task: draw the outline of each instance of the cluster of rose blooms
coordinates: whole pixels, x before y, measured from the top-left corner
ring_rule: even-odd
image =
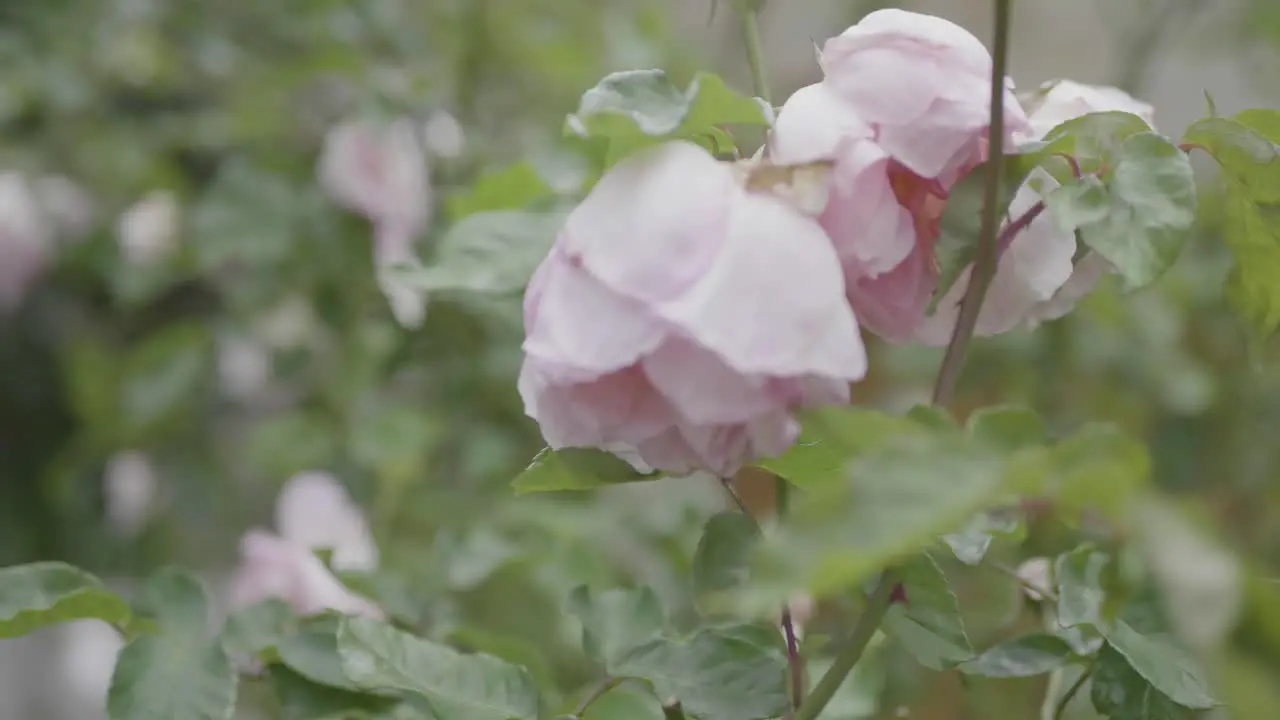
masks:
[[[588,447],[610,450],[639,468],[682,474],[702,470],[727,478],[751,460],[783,453],[797,438],[796,408],[849,402],[849,384],[862,379],[868,367],[861,329],[891,342],[945,345],[951,337],[970,272],[967,268],[930,315],[927,309],[940,277],[933,249],[950,189],[988,156],[992,58],[978,38],[944,18],[886,9],[871,14],[820,49],[821,81],[796,91],[778,111],[762,154],[771,164],[835,163],[818,212],[777,193],[753,191],[742,182],[741,163],[721,162],[690,142],[672,141],[637,152],[613,167],[572,214],[528,286],[524,307],[526,337],[519,391],[551,448]],[[1039,213],[1003,248],[976,326],[976,335],[992,335],[1062,316],[1111,268],[1092,252],[1073,262],[1078,248],[1073,231],[1060,229],[1049,213]],[[1059,123],[1094,111],[1126,111],[1151,122],[1151,107],[1118,90],[1059,80],[1022,102],[1006,80],[1003,123],[1004,148],[1040,139]],[[1020,218],[1058,183],[1037,170],[1015,196],[1007,217]]]

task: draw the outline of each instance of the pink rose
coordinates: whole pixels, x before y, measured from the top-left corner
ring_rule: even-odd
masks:
[[[26,178],[17,172],[0,172],[0,263],[0,315],[20,305],[28,290],[52,262],[55,248],[53,228],[38,203],[38,199]]]
[[[991,59],[983,44],[964,29],[941,18],[896,10],[881,10],[825,44],[820,57],[824,81],[797,91],[780,110],[771,140],[771,159],[784,164],[830,158],[837,161],[828,202],[819,220],[833,242],[844,269],[849,300],[863,325],[892,342],[913,340],[939,276],[933,253],[940,217],[952,185],[987,156]],[[1013,93],[1006,88],[1005,130],[1009,139],[1026,128],[1027,120]]]
[[[799,428],[790,412],[800,406],[847,402],[849,382],[863,377],[867,362],[854,317],[846,302],[837,257],[818,223],[775,195],[745,191],[739,166],[718,162],[692,143],[671,142],[639,152],[615,166],[570,215],[551,252],[533,276],[525,298],[525,358],[518,385],[529,415],[537,420],[550,447],[596,447],[610,450],[638,465],[680,474],[702,469],[726,477],[754,458],[779,454],[793,442]]]
[[[230,599],[232,607],[244,607],[272,597],[284,600],[301,616],[312,615],[328,610],[381,618],[383,613],[374,603],[351,592],[331,573],[313,552],[322,549],[332,550],[332,566],[340,570],[370,570],[377,566],[378,552],[364,517],[335,478],[325,473],[305,472],[291,478],[282,489],[276,505],[276,523],[279,535],[261,530],[251,530],[241,539],[241,563],[232,577]]]

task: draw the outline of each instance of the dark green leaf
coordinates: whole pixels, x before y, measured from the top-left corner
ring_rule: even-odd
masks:
[[[906,603],[895,603],[886,614],[883,627],[885,633],[900,643],[920,664],[935,670],[944,670],[972,659],[974,652],[962,622],[957,599],[941,569],[930,555],[925,553],[914,557],[901,565],[898,572],[906,597]]]
[[[659,697],[678,699],[687,715],[708,720],[748,720],[777,717],[788,703],[785,681],[787,666],[785,655],[776,642],[770,642],[751,625],[744,631],[734,628],[707,629],[700,631],[687,641],[664,638],[656,639],[637,648],[620,659],[614,671],[615,675],[645,679],[653,683]]]
[[[21,636],[48,625],[85,619],[98,619],[118,627],[125,627],[130,617],[129,606],[123,599],[108,590],[99,579],[73,566],[56,562],[46,562],[0,568],[0,639]]]
[[[400,266],[388,269],[396,282],[428,292],[461,291],[488,293],[512,293],[522,290],[552,246],[565,218],[563,211],[534,212],[517,210],[497,210],[469,215],[456,224],[440,239],[432,262],[424,267]]]
[[[512,486],[518,494],[567,490],[588,490],[619,483],[661,479],[663,475],[659,473],[641,473],[625,461],[610,453],[594,449],[580,448],[568,448],[557,450],[546,448],[539,453],[525,470],[512,481]]]
[[[136,602],[140,614],[153,620],[160,634],[141,635],[129,642],[119,654],[106,703],[111,720],[171,720],[176,717],[197,720],[229,720],[234,714],[238,679],[231,661],[219,642],[209,636],[207,600],[200,582],[186,571],[166,567],[154,574],[144,585]]]
[[[594,593],[588,587],[582,586],[571,592],[567,608],[583,625],[583,646],[588,655],[612,672],[619,659],[631,650],[655,638],[661,633],[665,623],[664,613],[657,597],[650,589],[612,589]]]
[[[341,621],[338,633],[338,647],[344,674],[362,689],[397,690],[419,695],[452,717],[480,720],[533,720],[538,717],[539,699],[537,690],[526,671],[491,656],[479,654],[463,655],[448,647],[421,639],[374,620],[352,617]]]
[[[344,674],[342,667],[342,659],[338,651],[337,633],[342,620],[336,615],[324,615],[313,618],[302,620],[299,631],[280,639],[277,645],[278,659],[295,672],[310,681],[331,687],[355,691],[362,689]]]
[[[282,720],[381,720],[395,717],[392,712],[400,703],[398,699],[349,691],[313,682],[284,666],[277,665],[270,667],[270,678],[284,716]]]
[[[532,203],[551,194],[551,189],[533,166],[526,162],[518,162],[491,174],[482,177],[464,194],[450,199],[448,203],[449,215],[453,221],[457,222],[468,216],[484,212],[503,210],[523,210]]]
[[[1103,631],[1108,645],[1124,658],[1132,669],[1155,689],[1179,705],[1195,709],[1210,709],[1218,704],[1209,693],[1208,688],[1193,660],[1180,648],[1166,637],[1142,635],[1121,620]]]
[[[211,348],[207,329],[196,325],[173,325],[146,340],[131,352],[126,360],[121,405],[127,427],[136,432],[146,432],[167,422],[194,398],[195,391],[211,367],[209,352]]]
[[[700,595],[729,589],[745,581],[749,574],[750,557],[759,538],[759,532],[754,521],[737,512],[726,512],[715,515],[708,520],[693,559],[693,581],[695,592]]]
[[[1056,623],[1062,627],[1072,627],[1083,624],[1097,626],[1102,625],[1102,614],[1106,596],[1103,586],[1103,574],[1109,562],[1108,556],[1088,546],[1084,546],[1058,556],[1055,561],[1053,574],[1057,590],[1058,600],[1056,612]]]
[[[983,652],[976,658],[959,666],[960,670],[966,674],[996,678],[1031,677],[1048,673],[1071,662],[1076,656],[1072,648],[1065,640],[1053,635],[1043,634],[1031,634],[1014,638],[1000,643]]]
[[[1188,156],[1171,141],[1155,133],[1143,132],[1131,136],[1122,143],[1115,159],[1114,173],[1108,187],[1109,208],[1104,219],[1077,227],[1083,242],[1112,264],[1124,279],[1127,288],[1132,289],[1147,285],[1158,278],[1175,262],[1189,238],[1195,220],[1196,198],[1193,173]]]
[[[1091,682],[1091,700],[1098,713],[1112,720],[1190,720],[1197,714],[1188,708],[1180,706],[1155,688],[1131,667],[1122,655],[1109,646],[1105,646],[1099,653]]]
[[[934,254],[939,270],[939,277],[927,309],[929,316],[935,312],[939,301],[951,290],[965,269],[972,264],[980,241],[983,209],[991,160],[975,167],[955,184],[948,195],[945,207],[939,221],[939,234],[934,246]],[[1000,195],[997,197],[998,217],[1004,217],[1017,191],[1029,174],[1043,158],[1040,152],[1031,152],[1024,154],[1006,154],[999,160],[1003,163]]]
[[[1121,111],[1106,111],[1087,114],[1070,119],[1050,130],[1038,146],[1041,153],[1061,153],[1075,157],[1086,173],[1096,172],[1102,162],[1115,166],[1115,160],[1123,151],[1123,144],[1134,135],[1151,131],[1150,125],[1139,116]]]

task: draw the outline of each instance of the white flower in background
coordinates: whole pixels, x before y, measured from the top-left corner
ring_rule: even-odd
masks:
[[[117,225],[117,240],[124,258],[132,264],[147,265],[163,260],[175,250],[179,233],[180,209],[176,195],[169,191],[156,191],[149,194],[129,208],[120,218]]]
[[[42,211],[37,198],[26,179],[17,172],[0,173],[0,311],[10,310],[19,304],[30,286],[51,262],[53,249],[53,228]]]
[[[264,342],[268,347],[281,350],[295,349],[307,343],[314,335],[319,327],[310,302],[305,296],[295,295],[281,302],[258,319],[254,334]]]
[[[1154,124],[1154,106],[1134,98],[1122,90],[1113,87],[1088,85],[1065,79],[1059,79],[1042,84],[1037,95],[1029,101],[1031,108],[1029,119],[1031,138],[1041,138],[1059,124],[1086,114],[1105,111],[1120,111],[1135,114],[1150,124]]]
[[[275,507],[278,535],[262,530],[250,530],[241,539],[241,563],[231,580],[230,599],[231,607],[243,607],[271,598],[284,600],[301,616],[313,615],[328,610],[377,618],[384,617],[381,609],[371,601],[352,592],[321,562],[313,551],[324,548],[332,550],[331,566],[339,570],[368,570],[377,566],[378,552],[363,516],[336,479],[325,473],[310,472],[294,476],[282,490]]]
[[[1017,569],[1016,573],[1023,586],[1023,591],[1031,601],[1039,602],[1052,593],[1052,568],[1050,560],[1044,557],[1036,557],[1023,562]]]
[[[104,478],[105,512],[110,526],[119,534],[126,537],[134,536],[144,527],[154,511],[157,486],[157,476],[151,460],[143,453],[136,451],[124,451],[116,454],[109,459],[105,469]]]
[[[95,214],[94,202],[88,192],[71,180],[61,175],[46,175],[37,179],[34,184],[34,190],[46,215],[53,224],[56,232],[66,238],[76,239],[88,233],[92,226]]]
[[[272,356],[261,343],[241,337],[225,337],[220,339],[218,344],[217,367],[221,387],[228,396],[238,400],[247,400],[259,396],[271,379],[272,371]]]
[[[423,128],[423,134],[425,146],[428,153],[433,156],[445,158],[455,158],[461,156],[465,148],[465,134],[462,127],[455,117],[446,111],[438,111],[429,118]]]
[[[432,209],[429,170],[423,135],[416,120],[403,118],[384,125],[363,121],[348,121],[335,126],[326,138],[318,170],[320,186],[340,205],[365,217],[373,226],[374,257],[379,282],[398,321],[408,327],[418,327],[424,318],[426,297],[421,291],[403,284],[390,269],[395,265],[417,263],[412,244],[428,225]]]
[[[77,710],[76,718],[106,717],[106,700],[118,653],[123,648],[124,642],[113,628],[97,620],[86,620],[69,623],[59,627],[59,642],[61,646],[60,667],[56,674],[61,690],[69,695],[68,704]]]

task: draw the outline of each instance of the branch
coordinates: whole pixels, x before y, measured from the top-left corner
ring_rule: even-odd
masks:
[[[933,404],[945,406],[950,404],[954,396],[958,376],[963,366],[966,352],[973,335],[983,300],[995,271],[999,223],[998,201],[1003,162],[989,162],[986,183],[980,237],[969,285],[962,301],[956,326],[944,356],[932,397]],[[990,158],[998,159],[1004,154],[1004,82],[1008,61],[1009,30],[1011,17],[1011,0],[995,0],[995,22],[990,106],[991,110],[988,137]]]

